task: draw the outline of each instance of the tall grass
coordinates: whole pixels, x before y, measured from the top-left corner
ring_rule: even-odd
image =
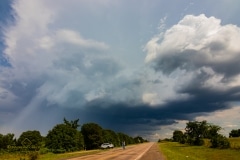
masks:
[[[240,150],[240,138],[238,137],[236,138],[229,138],[230,143],[230,147],[233,149],[237,149]]]
[[[162,142],[158,144],[161,151],[167,158],[167,160],[214,160],[239,160],[240,158],[240,151],[235,149],[216,149],[210,148],[206,145],[202,146],[194,146],[184,145],[177,142]],[[236,145],[240,145],[240,138],[238,139],[230,139],[231,145],[233,144]]]
[[[85,151],[73,152],[60,154],[56,154],[50,153],[44,154],[39,156],[39,160],[57,160],[61,159],[70,158],[81,156],[87,155],[94,154],[101,152],[105,152],[102,150],[88,150],[90,151]]]
[[[25,153],[15,152],[17,153],[0,152],[0,160],[37,160],[57,160],[67,158],[69,158],[81,156],[92,154],[95,154],[101,152],[105,152],[102,150],[91,150],[89,151],[85,151],[73,152],[61,154],[55,154],[50,152],[45,154],[37,154],[34,152]]]
[[[29,158],[27,154],[21,153],[11,153],[3,152],[5,153],[1,152],[0,155],[0,159],[3,160],[28,160]]]

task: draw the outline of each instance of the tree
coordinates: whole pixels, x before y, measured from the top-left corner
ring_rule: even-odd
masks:
[[[64,124],[65,124],[75,129],[76,129],[81,125],[78,124],[79,120],[80,119],[77,119],[73,121],[74,120],[70,121],[69,121],[64,118]]]
[[[104,136],[102,136],[104,144],[106,142],[114,144],[114,146],[119,146],[119,139],[117,135],[114,131],[107,129],[103,129],[102,131],[102,135]]]
[[[14,138],[14,134],[9,133],[5,135],[0,134],[0,149],[7,149],[9,145],[14,145],[15,141]]]
[[[34,131],[29,131],[23,132],[20,136],[18,140],[18,145],[25,145],[27,147],[32,148],[34,147],[36,149],[40,149],[41,145],[41,143],[43,139],[39,131],[33,130]]]
[[[191,122],[188,122],[186,128],[185,127],[187,138],[187,142],[191,145],[202,145],[204,143],[203,139],[206,135],[207,134],[208,126],[207,121],[197,122],[199,121],[195,121]]]
[[[134,143],[142,143],[146,141],[147,140],[145,140],[140,136],[138,136],[134,138]]]
[[[180,142],[183,137],[183,135],[184,135],[182,131],[178,130],[175,130],[173,133],[173,141],[176,142]]]
[[[83,135],[86,149],[88,150],[92,149],[96,149],[99,148],[99,147],[103,142],[102,130],[103,130],[98,124],[94,123],[85,123],[87,124],[83,124],[81,128],[81,132]]]
[[[135,143],[134,139],[126,134],[119,132],[121,133],[117,133],[119,138],[120,143],[119,141],[120,145],[121,145],[122,141],[123,142],[124,140],[126,145],[130,144],[134,144]]]
[[[229,137],[240,137],[240,129],[234,129],[229,133]]]
[[[46,142],[45,146],[50,149],[51,149],[55,152],[57,152],[57,150],[68,151],[74,151],[79,150],[83,148],[83,137],[81,133],[77,129],[78,124],[78,120],[72,121],[71,122],[67,121],[64,117],[64,123],[62,124],[57,124],[57,125],[53,127],[53,129],[49,131],[46,137]]]
[[[186,128],[185,127],[187,138],[187,142],[191,145],[201,145],[204,143],[203,138],[209,138],[212,145],[210,146],[213,148],[229,148],[230,146],[230,144],[227,138],[222,135],[218,133],[221,129],[222,128],[216,125],[208,124],[207,121],[197,122],[199,121],[195,121],[193,122],[188,122]]]
[[[214,125],[209,125],[208,127],[207,134],[205,138],[210,138],[210,139],[215,137],[219,135],[219,133],[218,133],[222,128],[220,126]]]
[[[211,138],[210,143],[211,141],[211,146],[212,148],[216,148],[225,149],[230,147],[230,143],[226,137],[222,135],[219,134]]]

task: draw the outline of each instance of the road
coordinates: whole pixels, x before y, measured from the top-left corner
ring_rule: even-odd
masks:
[[[137,145],[128,146],[127,145],[125,149],[119,148],[109,149],[108,151],[102,152],[96,154],[84,156],[68,159],[69,160],[164,160],[164,158],[161,154],[157,148],[157,144],[152,142],[148,142],[150,143],[145,143]]]

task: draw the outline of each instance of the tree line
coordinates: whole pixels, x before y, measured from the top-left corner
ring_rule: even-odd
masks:
[[[37,151],[41,150],[45,152],[52,151],[50,152],[57,153],[70,152],[74,151],[98,149],[102,143],[111,143],[115,146],[121,146],[122,141],[125,141],[125,145],[132,144],[142,143],[147,141],[140,136],[134,137],[134,138],[126,134],[121,132],[117,133],[112,130],[108,129],[104,129],[99,125],[95,123],[88,123],[84,124],[80,127],[79,123],[79,119],[70,121],[64,118],[63,123],[55,125],[52,129],[48,131],[48,133],[45,137],[41,136],[40,132],[35,130],[31,131],[26,131],[21,134],[18,139],[14,138],[14,134],[10,133],[6,134],[7,135],[0,134],[0,150],[16,151],[20,151],[23,149],[33,150]]]
[[[219,126],[212,124],[211,124],[206,121],[200,121],[202,122],[195,121],[191,121],[187,123],[186,122],[185,132],[184,132],[180,130],[175,130],[173,133],[173,135],[172,140],[183,144],[195,145],[199,145],[199,146],[204,144],[204,139],[209,139],[211,144],[211,146],[209,147],[216,148],[228,148],[230,147],[230,143],[227,137],[226,137],[219,133],[222,128]],[[229,137],[240,137],[240,129],[235,129],[237,130],[233,130],[229,133]]]

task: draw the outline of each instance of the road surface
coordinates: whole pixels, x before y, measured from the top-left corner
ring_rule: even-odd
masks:
[[[162,154],[160,153],[156,143],[150,142],[149,143],[145,143],[137,145],[128,146],[127,145],[125,149],[119,148],[110,149],[107,151],[102,152],[95,154],[84,156],[68,159],[69,160],[164,160],[164,158]]]

